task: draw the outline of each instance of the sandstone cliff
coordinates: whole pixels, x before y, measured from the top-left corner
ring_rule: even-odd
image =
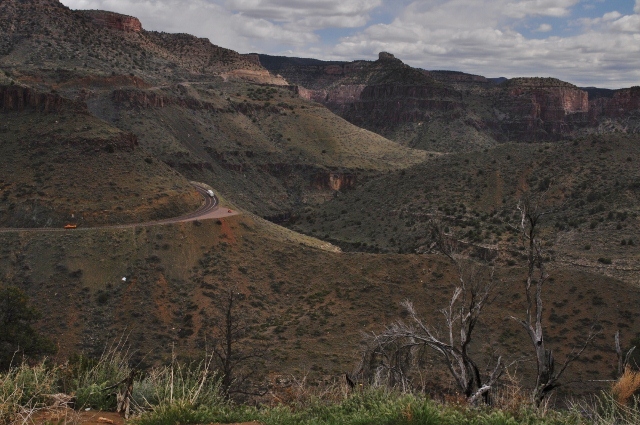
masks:
[[[590,116],[592,120],[596,121],[600,118],[604,117],[609,118],[621,118],[640,110],[640,85],[626,89],[616,90],[611,98],[601,97],[590,102]]]
[[[43,112],[60,112],[66,109],[70,109],[76,111],[86,111],[87,109],[85,104],[64,98],[54,93],[41,93],[30,88],[14,85],[8,86],[0,86],[0,111],[6,112],[13,111],[22,111],[26,109],[32,109]]]
[[[94,24],[101,27],[128,32],[139,32],[143,29],[140,20],[134,17],[113,12],[97,10],[84,10],[77,13],[82,13],[91,18]]]
[[[509,81],[503,85],[502,94],[498,97],[500,104],[496,107],[503,115],[498,118],[499,124],[509,139],[525,141],[548,140],[557,140],[568,137],[574,131],[588,125],[589,102],[587,93],[575,86],[553,78],[516,78]]]
[[[453,71],[428,71],[411,68],[389,53],[381,52],[377,61],[327,62],[312,59],[277,57],[259,55],[261,63],[273,72],[277,72],[296,86],[301,97],[321,103],[352,123],[377,132],[405,144],[427,148],[430,143],[449,134],[458,147],[465,143],[462,139],[469,137],[498,141],[555,141],[592,131],[602,119],[617,120],[632,116],[638,109],[640,88],[619,90],[614,94],[590,100],[588,92],[571,84],[552,78],[515,78],[507,81]]]

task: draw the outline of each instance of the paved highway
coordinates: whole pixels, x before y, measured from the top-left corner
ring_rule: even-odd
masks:
[[[240,214],[233,210],[224,208],[224,209],[219,208],[219,201],[217,196],[210,197],[206,189],[198,185],[194,184],[194,186],[204,199],[203,205],[194,212],[178,217],[149,222],[118,225],[113,225],[89,227],[79,227],[75,229],[53,228],[0,228],[0,233],[32,231],[61,232],[73,232],[96,229],[118,229],[151,226],[210,219],[226,217]]]

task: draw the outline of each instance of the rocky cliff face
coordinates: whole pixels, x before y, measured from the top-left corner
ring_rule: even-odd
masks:
[[[640,86],[628,88],[615,91],[611,98],[601,97],[590,102],[590,117],[594,123],[601,118],[622,118],[636,111],[640,110]]]
[[[565,137],[578,129],[588,125],[589,102],[587,93],[577,87],[559,80],[547,78],[518,78],[509,81],[505,86],[502,93],[498,98],[501,103],[496,107],[504,114],[497,120],[508,138],[512,140],[530,141],[541,140],[557,140]]]
[[[312,179],[312,187],[317,190],[327,190],[327,189],[335,191],[343,190],[351,188],[355,186],[357,182],[357,176],[351,173],[335,172],[323,172],[315,175]]]
[[[65,109],[72,109],[76,111],[86,111],[86,106],[82,103],[64,98],[54,93],[44,93],[38,92],[30,88],[14,85],[8,86],[0,86],[0,111],[6,112],[13,111],[22,111],[26,109],[33,109],[43,112],[60,112]]]
[[[272,72],[280,72],[290,83],[298,85],[297,91],[301,97],[321,103],[352,123],[386,135],[385,131],[396,125],[423,121],[432,110],[449,111],[460,106],[460,96],[458,92],[439,83],[425,71],[412,68],[406,65],[389,53],[381,52],[377,61],[359,61],[348,63],[328,62],[324,63],[311,60],[289,61],[285,58],[277,59],[269,58],[262,60],[269,65],[273,61]]]
[[[140,20],[134,17],[113,12],[94,10],[78,11],[91,18],[94,24],[100,27],[108,28],[121,31],[130,32],[139,32],[143,29]]]
[[[480,132],[479,138],[497,141],[552,141],[564,139],[584,131],[588,132],[603,119],[621,119],[640,109],[640,88],[620,90],[609,96],[601,96],[590,102],[587,91],[553,78],[517,78],[505,81],[488,79],[482,76],[450,71],[426,71],[409,67],[389,53],[382,52],[377,61],[325,62],[309,59],[260,56],[261,63],[269,69],[282,75],[292,84],[298,85],[297,90],[301,97],[321,103],[350,122],[412,146],[425,146],[414,137],[424,137],[428,142],[440,138],[446,126],[468,126],[466,130],[448,132],[457,140]],[[418,125],[423,136],[408,137],[404,135],[415,132]]]
[[[432,85],[428,86],[403,86],[391,84],[365,86],[360,94],[359,99],[341,104],[337,104],[333,109],[339,112],[344,118],[357,125],[376,130],[388,130],[400,124],[421,122],[428,119],[432,111],[449,112],[462,107],[461,100],[457,94]]]
[[[182,106],[187,106],[185,102],[178,98],[157,93],[132,89],[117,89],[112,92],[112,100],[116,103],[127,103],[129,106],[139,108],[162,108],[172,104],[178,104]],[[193,102],[193,98],[188,100]],[[200,107],[196,109],[202,109]]]

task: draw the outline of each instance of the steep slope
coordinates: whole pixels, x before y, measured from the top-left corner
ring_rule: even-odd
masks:
[[[49,93],[44,94],[25,87],[0,85],[0,172],[1,180],[0,227],[62,227],[66,222],[86,226],[140,222],[177,216],[197,209],[203,200],[186,179],[150,157],[140,150],[136,136],[122,131],[90,115],[85,105],[62,98],[58,95]]]
[[[159,89],[124,88],[112,89],[89,88],[92,94],[86,101],[93,113],[125,130],[137,134],[142,147],[192,180],[204,181],[232,197],[237,204],[264,217],[276,218],[285,215],[300,205],[322,201],[335,191],[347,189],[372,175],[417,164],[428,158],[428,153],[403,147],[378,135],[356,127],[333,114],[325,108],[299,98],[291,88],[260,86],[239,82],[212,81],[205,83],[183,83]]]
[[[18,284],[44,316],[39,328],[59,344],[61,358],[75,351],[99,355],[107,344],[126,335],[136,361],[141,367],[166,361],[174,354],[186,359],[202,356],[213,336],[214,320],[224,289],[234,286],[241,295],[242,315],[253,322],[259,331],[246,343],[270,347],[262,361],[270,376],[304,376],[311,382],[339,378],[356,366],[362,332],[378,331],[400,314],[399,303],[407,297],[415,301],[417,310],[438,328],[441,321],[440,309],[445,307],[451,295],[455,272],[443,257],[430,255],[381,255],[357,253],[338,253],[312,248],[264,228],[270,224],[241,215],[225,219],[154,227],[62,233],[17,232],[0,234],[0,279]],[[567,353],[598,315],[603,332],[574,368],[568,370],[566,391],[583,392],[604,384],[591,380],[607,379],[615,359],[610,336],[622,325],[625,346],[638,327],[639,289],[597,274],[555,268],[545,292],[546,337],[558,358]],[[487,357],[499,352],[509,362],[532,354],[518,323],[506,318],[509,314],[522,314],[521,282],[525,272],[521,267],[497,268],[496,277],[501,283],[497,300],[486,309],[471,351]],[[446,391],[449,381],[435,354],[424,378],[434,391]],[[518,367],[518,377],[530,378],[534,365],[525,361]]]
[[[437,218],[444,221],[451,231],[467,243],[499,252],[503,261],[512,260],[510,252],[518,251],[517,215],[516,206],[521,195],[529,190],[538,193],[548,191],[549,209],[554,212],[544,217],[546,232],[545,241],[557,260],[635,281],[640,263],[640,201],[638,164],[640,153],[638,136],[606,135],[581,138],[571,142],[554,144],[520,145],[507,144],[491,150],[469,154],[453,154],[440,157],[431,162],[378,178],[315,209],[307,208],[294,218],[293,229],[330,240],[346,249],[387,252],[422,252],[430,248],[429,220]],[[599,259],[610,259],[614,265],[609,265]]]
[[[236,73],[245,78],[255,77],[263,82],[285,83],[281,80],[272,78],[264,68],[234,51],[213,45],[207,40],[184,34],[169,34],[145,31],[137,18],[104,11],[73,11],[55,0],[5,0],[0,7],[0,67],[25,82],[29,79],[42,84],[51,84],[89,75],[107,76],[112,74],[135,75],[155,84],[170,81],[195,79],[204,75],[221,74],[232,75]]]
[[[55,90],[62,98],[86,103],[91,113],[123,131],[135,134],[145,154],[170,166],[190,179],[205,182],[229,195],[237,204],[265,217],[276,218],[286,216],[298,204],[321,202],[337,190],[347,188],[372,174],[413,165],[428,158],[426,153],[409,149],[354,126],[312,103],[299,98],[298,93],[281,78],[271,75],[252,55],[242,55],[189,35],[147,32],[136,18],[102,11],[72,11],[55,1],[11,1],[2,4],[1,25],[9,30],[3,36],[0,66],[4,78],[45,91]]]

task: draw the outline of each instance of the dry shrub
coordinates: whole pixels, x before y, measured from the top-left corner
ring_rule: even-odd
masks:
[[[32,421],[26,423],[41,424],[66,425],[77,425],[81,423],[81,413],[70,408],[60,407],[47,407],[32,416]]]
[[[27,423],[33,415],[47,408],[50,402],[50,394],[57,392],[58,369],[47,367],[43,362],[33,366],[23,363],[19,366],[13,367],[7,371],[0,374],[0,423]]]
[[[640,372],[634,371],[629,367],[627,366],[623,374],[612,386],[612,392],[617,402],[623,405],[626,405],[633,400],[633,396],[639,392],[640,388]]]
[[[527,407],[531,405],[531,395],[526,392],[522,387],[515,373],[506,372],[502,379],[503,383],[491,393],[491,398],[492,406],[510,413],[515,414],[520,411],[523,407]]]
[[[311,385],[307,383],[307,378],[305,375],[302,379],[298,379],[293,376],[284,376],[280,375],[271,377],[270,382],[268,395],[269,399],[267,403],[273,406],[282,405],[297,408],[304,408],[320,400],[324,403],[339,403],[347,398],[351,391],[344,380],[338,379],[316,385]],[[357,391],[363,387],[359,385]]]

